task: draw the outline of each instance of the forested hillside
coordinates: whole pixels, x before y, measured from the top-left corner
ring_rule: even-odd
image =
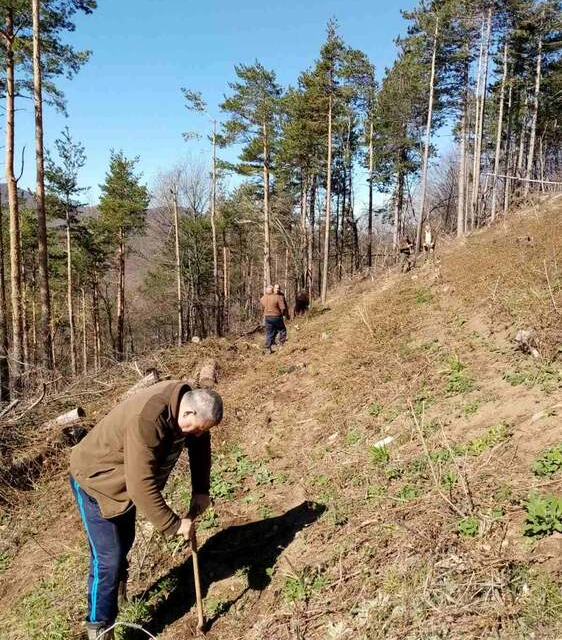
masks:
[[[154,184],[143,184],[143,159],[112,150],[98,206],[85,212],[81,205],[89,186],[78,179],[89,150],[65,128],[52,148],[42,152],[42,102],[66,107],[56,77],[76,74],[91,54],[65,44],[76,12],[92,13],[96,3],[71,0],[39,3],[43,21],[33,20],[30,2],[8,0],[2,4],[5,84],[7,198],[3,198],[0,312],[2,401],[56,377],[66,380],[160,346],[188,342],[192,336],[221,335],[254,327],[263,284],[279,281],[292,301],[298,290],[325,301],[328,287],[367,269],[375,271],[394,262],[400,239],[409,234],[419,251],[424,227],[430,224],[436,236],[462,235],[491,222],[536,194],[560,190],[560,43],[561,9],[557,0],[522,0],[421,2],[415,10],[403,13],[406,34],[396,40],[396,60],[388,69],[375,69],[367,54],[345,41],[334,18],[327,24],[325,41],[314,62],[287,86],[280,85],[275,72],[259,63],[232,60],[232,79],[224,89],[224,102],[210,105],[188,78],[177,78],[178,101],[200,115],[201,129],[182,132],[187,149],[194,137],[209,137],[208,161],[199,158],[166,168]],[[17,104],[25,97],[34,97],[36,107],[37,175],[35,200],[18,197]]]
[[[257,36],[255,56],[235,60],[231,42],[220,49],[204,48],[208,60],[228,56],[229,72],[217,101],[211,67],[175,75],[156,65],[163,35],[155,31],[137,47],[131,32],[155,19],[153,2],[123,19],[123,4],[91,0],[0,0],[5,184],[0,184],[0,640],[111,639],[116,612],[95,620],[100,566],[115,574],[101,597],[116,599],[126,559],[99,560],[83,499],[104,527],[139,512],[130,560],[129,600],[120,600],[116,637],[122,640],[195,638],[197,600],[193,569],[199,558],[208,638],[262,640],[557,640],[562,638],[562,499],[558,496],[562,461],[561,273],[562,149],[562,2],[558,0],[409,0],[398,30],[385,34],[395,43],[390,63],[374,65],[385,24],[376,26],[370,51],[357,48],[344,1],[337,16],[302,14],[303,24],[320,38],[288,79],[284,67],[270,68]],[[69,459],[107,413],[140,388],[171,379],[179,391],[151,419],[120,414],[111,450],[98,447],[113,467],[90,469],[87,478],[122,472],[122,512],[109,516],[75,478],[68,484]],[[156,172],[122,127],[112,126],[120,96],[108,90],[114,67],[122,84],[134,85],[136,102],[124,108],[132,124],[144,99],[154,108],[153,120],[139,120],[154,149],[167,142],[155,122],[174,121],[162,87],[170,82],[183,119],[174,130],[177,149]],[[87,174],[94,142],[74,133],[82,119],[64,93],[91,64],[105,81],[85,91],[101,114],[94,137],[109,141],[98,181]],[[261,296],[278,283],[292,311],[298,295],[307,308],[287,321],[289,341],[264,353]],[[165,538],[133,498],[127,474],[136,463],[151,492],[179,523],[175,538]],[[205,468],[204,452],[179,462],[160,496],[180,446],[212,429],[211,508],[193,511],[195,496],[208,502],[208,481],[197,489],[194,468]],[[232,10],[232,3],[210,0],[197,6],[181,2],[190,30],[170,19],[165,37],[181,32],[181,47],[193,46],[207,12]],[[100,59],[81,42],[100,11],[116,13],[107,33],[99,33]],[[231,30],[248,41],[274,22],[273,16],[234,19]],[[138,428],[148,462],[127,457],[125,441]],[[55,132],[50,125],[54,113],[68,113],[68,125]],[[291,44],[285,35],[266,47],[285,50],[290,65]],[[282,296],[268,292],[279,315],[272,315],[283,326]],[[195,522],[200,540],[199,554],[186,528]],[[154,63],[153,85],[136,77]],[[133,51],[134,64],[120,66],[120,55]],[[89,553],[91,566],[90,602],[85,589]],[[173,439],[174,451],[155,459]],[[211,361],[212,374],[196,376]]]

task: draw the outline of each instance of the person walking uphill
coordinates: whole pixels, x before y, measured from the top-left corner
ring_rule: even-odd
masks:
[[[108,629],[114,624],[118,611],[118,592],[126,583],[128,566],[127,555],[134,540],[137,509],[160,532],[167,537],[179,535],[190,541],[194,519],[208,507],[211,460],[210,428],[220,423],[223,413],[222,399],[215,391],[203,389],[192,390],[185,382],[171,380],[158,383],[127,398],[102,419],[72,451],[70,461],[70,482],[90,547],[90,567],[88,583],[88,612],[86,620],[88,639],[93,640],[105,631],[104,640],[114,639],[113,631]],[[191,472],[192,496],[188,515],[182,517],[173,512],[163,499],[162,490],[184,447],[188,453]]]
[[[278,295],[274,293],[273,287],[269,285],[265,288],[265,293],[260,300],[260,303],[264,313],[265,327],[266,333],[265,348],[266,352],[271,353],[277,334],[279,334],[279,340],[281,346],[285,343],[287,336],[287,331],[284,321],[284,317],[286,310],[286,305],[284,301],[284,296]]]

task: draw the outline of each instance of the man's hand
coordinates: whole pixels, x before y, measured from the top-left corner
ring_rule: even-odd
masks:
[[[209,495],[205,494],[199,494],[195,493],[192,496],[189,512],[189,517],[194,519],[207,510],[210,504],[210,499]]]
[[[194,528],[194,523],[191,518],[187,517],[182,519],[181,520],[180,526],[177,532],[177,536],[183,536],[184,539],[189,542],[191,540]]]

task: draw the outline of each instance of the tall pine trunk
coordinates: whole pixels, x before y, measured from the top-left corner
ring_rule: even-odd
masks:
[[[371,119],[369,126],[369,180],[368,178],[369,185],[368,208],[368,233],[367,256],[367,264],[370,269],[372,266],[372,255],[373,233],[373,183],[374,161],[374,147],[373,142],[374,126]]]
[[[42,92],[41,47],[40,32],[40,0],[32,0],[33,32],[33,71],[35,118],[36,173],[37,238],[38,242],[39,287],[41,306],[41,362],[44,369],[49,370],[53,368],[51,336],[51,309],[49,284],[47,234],[45,208],[44,163]]]
[[[217,336],[222,336],[222,315],[218,260],[218,247],[216,225],[217,176],[216,145],[216,121],[213,119],[212,140],[212,185],[211,208],[212,250],[213,248],[213,277],[215,305],[215,331]],[[266,188],[264,179],[264,186],[269,192],[269,175]],[[264,154],[267,150],[267,146],[264,144]],[[269,215],[268,217],[268,227],[269,225]],[[266,206],[264,199],[264,207]]]
[[[67,203],[66,218],[66,241],[67,263],[67,309],[69,325],[71,365],[72,373],[75,377],[77,374],[77,360],[76,339],[74,315],[73,300],[73,275],[72,264],[71,241],[71,232],[70,211]]]
[[[425,211],[428,171],[429,151],[431,136],[434,94],[435,76],[438,34],[439,26],[439,17],[436,18],[433,46],[431,69],[430,79],[428,108],[424,149],[421,182],[420,212],[417,226],[415,247],[417,252],[421,251],[422,233]]]
[[[83,374],[86,375],[88,368],[88,353],[87,330],[87,320],[86,313],[87,309],[86,304],[86,298],[85,289],[83,286],[81,289],[82,313],[82,366]]]
[[[268,134],[266,121],[262,124],[263,136],[263,170],[264,192],[263,197],[264,219],[264,243],[263,260],[264,276],[263,278],[264,288],[272,283],[271,269],[270,227],[269,194],[269,175],[270,171],[269,164]]]
[[[491,35],[492,9],[490,8],[488,13],[485,42],[483,47],[484,55],[482,63],[481,75],[479,82],[481,81],[480,92],[477,98],[476,109],[477,107],[477,124],[475,128],[476,137],[475,142],[472,192],[471,205],[471,225],[473,229],[478,223],[480,188],[481,160],[482,153],[483,131],[487,86],[489,55]]]
[[[505,89],[507,78],[507,73],[508,67],[507,63],[508,51],[508,43],[506,38],[503,57],[503,73],[500,94],[499,111],[498,115],[494,164],[493,189],[491,212],[491,222],[495,221],[497,205],[498,177],[500,162],[501,145],[502,137],[505,93]]]
[[[313,298],[314,288],[314,259],[315,237],[315,229],[316,193],[317,177],[314,173],[312,177],[310,193],[309,214],[309,224],[307,242],[307,274],[306,278],[307,282],[307,289],[310,302]]]
[[[115,356],[118,361],[124,360],[124,330],[125,308],[125,257],[124,234],[123,229],[119,229],[118,259],[118,286],[117,309],[117,332],[115,346]]]
[[[181,346],[184,336],[183,315],[182,292],[182,282],[181,261],[180,244],[179,215],[177,199],[177,187],[173,187],[173,207],[174,219],[175,241],[176,282],[176,296],[178,328],[178,345]]]
[[[10,375],[9,368],[8,317],[6,295],[6,288],[4,258],[3,221],[3,213],[1,195],[0,196],[0,402],[9,402],[10,398]]]
[[[531,127],[528,152],[527,156],[526,177],[524,188],[524,196],[528,195],[530,188],[530,180],[532,176],[534,157],[537,125],[541,82],[542,53],[543,43],[542,37],[540,37],[538,45],[537,60],[535,78],[535,84],[533,101]]]
[[[10,229],[10,272],[12,323],[12,332],[11,379],[14,390],[20,390],[22,381],[21,377],[23,369],[23,329],[22,306],[21,257],[17,182],[14,171],[15,96],[15,78],[13,9],[9,8],[6,11],[5,32],[6,64],[6,131],[5,173],[8,190]]]
[[[326,194],[326,209],[325,218],[323,263],[322,274],[321,301],[325,304],[327,296],[329,259],[330,237],[331,215],[331,199],[332,177],[332,117],[333,97],[330,92],[329,99],[328,112],[327,167]],[[330,85],[332,81],[330,78]]]
[[[513,84],[511,81],[508,90],[507,117],[506,145],[505,154],[505,164],[504,162],[505,172],[503,202],[503,212],[506,213],[509,207],[509,203],[511,184],[510,174],[511,168],[512,127],[513,118],[512,107]]]

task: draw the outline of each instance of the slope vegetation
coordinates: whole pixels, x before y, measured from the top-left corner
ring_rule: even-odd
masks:
[[[214,436],[213,509],[200,524],[200,558],[211,639],[363,639],[454,640],[463,638],[552,639],[562,637],[561,545],[562,501],[559,497],[562,478],[562,365],[557,361],[562,344],[561,199],[544,203],[463,241],[438,247],[438,262],[420,265],[410,274],[387,273],[359,280],[334,290],[326,308],[314,308],[307,318],[291,323],[289,344],[274,356],[262,356],[257,339],[215,340],[155,354],[139,364],[177,377],[190,376],[203,358],[213,356],[221,363],[220,390],[226,401],[226,419]],[[1,488],[0,635],[3,639],[62,640],[79,637],[87,559],[85,541],[66,481],[67,447],[53,447],[16,479],[4,478]],[[141,521],[132,555],[131,598],[122,617],[167,640],[188,638],[196,627],[190,549],[163,540]],[[10,434],[1,433],[5,465],[40,448],[49,435],[35,425],[78,402],[87,410],[86,426],[94,424],[138,377],[132,366],[79,382],[30,411]],[[183,468],[177,470],[166,491],[179,510],[189,499],[189,479]],[[538,359],[518,348],[513,339],[519,330],[533,330]],[[123,638],[146,638],[140,630],[122,629]]]

